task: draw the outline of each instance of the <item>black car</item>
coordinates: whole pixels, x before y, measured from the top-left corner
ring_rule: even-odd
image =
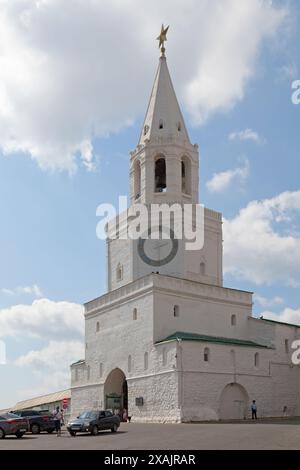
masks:
[[[75,436],[79,432],[88,432],[93,435],[97,435],[99,431],[104,430],[110,430],[115,433],[118,429],[120,425],[120,418],[112,413],[111,411],[96,411],[87,411],[83,413],[75,419],[71,419],[67,425],[67,429],[71,436]]]
[[[44,431],[51,433],[55,430],[55,425],[54,421],[52,417],[49,413],[44,413],[40,411],[32,410],[18,410],[13,413],[26,419],[28,423],[28,430],[34,434],[38,434]]]

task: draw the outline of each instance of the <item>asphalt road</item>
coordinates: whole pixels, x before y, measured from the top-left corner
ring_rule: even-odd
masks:
[[[148,424],[122,423],[116,435],[109,432],[102,432],[96,437],[88,435],[78,435],[72,438],[64,429],[61,437],[45,434],[35,435],[27,434],[18,440],[13,436],[9,436],[0,441],[0,450],[12,450],[25,449],[36,450],[40,449],[85,450],[99,449],[104,450],[130,450],[146,449],[179,450],[209,450],[234,449],[247,450],[251,449],[262,450],[300,450],[300,418],[291,420],[263,421],[244,423],[184,424]]]

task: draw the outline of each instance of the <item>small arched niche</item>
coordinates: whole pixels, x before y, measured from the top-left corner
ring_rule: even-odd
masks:
[[[136,161],[134,164],[134,198],[135,200],[139,198],[141,194],[141,167],[140,160],[136,160]]]
[[[183,156],[181,160],[181,187],[182,193],[189,195],[191,195],[191,164],[190,160],[187,156]]]

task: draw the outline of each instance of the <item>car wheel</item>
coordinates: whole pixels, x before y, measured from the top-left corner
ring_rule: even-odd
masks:
[[[40,432],[40,428],[38,424],[34,424],[31,426],[31,430],[32,434],[39,434]]]
[[[98,429],[97,425],[93,425],[91,432],[92,435],[94,436],[98,435]]]
[[[69,431],[70,435],[73,437],[77,436],[76,435],[76,432],[74,431]]]
[[[111,429],[111,432],[116,433],[118,429],[117,423],[116,425],[115,423]]]
[[[54,429],[49,429],[51,430],[47,430],[48,435],[49,434],[52,434],[54,431]]]
[[[24,433],[25,432],[17,432],[16,435],[17,438],[19,439],[23,437]]]
[[[5,437],[5,433],[3,429],[1,427],[0,430],[0,439],[4,439]]]

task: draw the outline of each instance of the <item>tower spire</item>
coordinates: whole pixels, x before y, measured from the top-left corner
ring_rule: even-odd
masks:
[[[150,98],[140,138],[139,144],[144,144],[146,140],[153,142],[166,138],[168,139],[173,138],[182,143],[190,143],[189,137],[177,99],[168,68],[165,53],[165,49],[164,45],[167,40],[167,33],[170,27],[162,25],[160,34],[157,38],[161,52],[158,68]]]

